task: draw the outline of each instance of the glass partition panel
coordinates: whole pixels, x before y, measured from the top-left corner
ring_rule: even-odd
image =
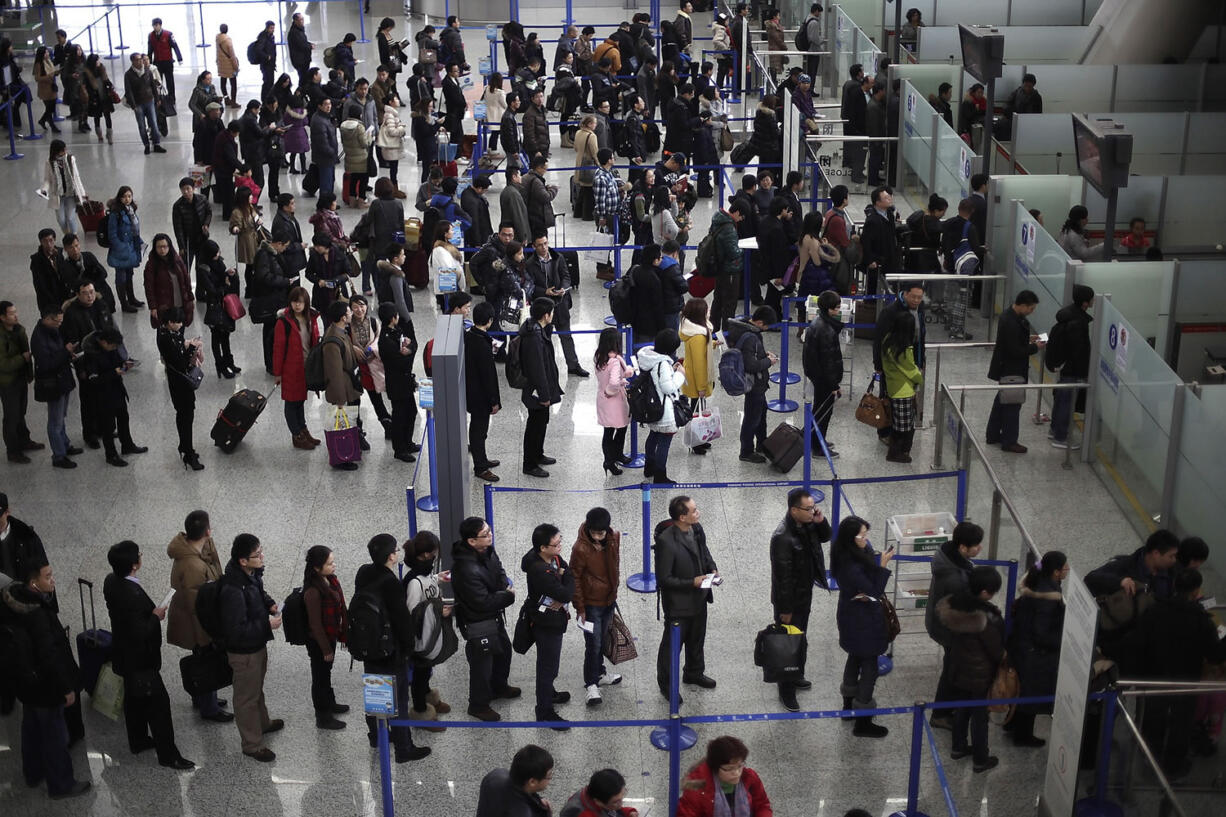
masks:
[[[1187,260],[1179,263],[1179,283],[1173,319],[1178,322],[1189,322],[1220,321],[1226,318],[1226,259]]]
[[[882,22],[882,0],[842,0],[839,6],[849,17],[855,25],[875,36],[879,36]],[[806,8],[812,3],[806,2]],[[892,15],[890,19],[892,25]]]
[[[1002,203],[988,209],[993,221],[988,225],[989,269],[992,274],[1005,274],[1010,272],[1014,260],[1009,249],[1012,245],[1013,210],[1006,204],[1012,199],[1022,199],[1027,209],[1038,209],[1045,219],[1041,229],[1053,235],[1057,234],[1071,206],[1081,202],[1083,183],[1080,177],[1011,175],[991,177],[990,195]]]
[[[1174,527],[1182,536],[1197,535],[1205,539],[1210,546],[1211,556],[1205,567],[1216,569],[1215,573],[1206,572],[1206,582],[1212,574],[1213,587],[1206,587],[1204,595],[1214,595],[1226,602],[1226,585],[1223,581],[1222,563],[1226,561],[1226,536],[1220,518],[1221,510],[1226,507],[1226,483],[1222,478],[1222,463],[1226,461],[1226,385],[1200,386],[1199,395],[1191,388],[1186,389],[1182,430],[1179,442],[1179,457],[1175,474]]]
[[[1035,75],[1038,87],[1043,99],[1043,110],[1048,113],[1094,110],[1109,111],[1111,107],[1115,67],[1108,65],[1027,65],[1027,70]],[[1014,86],[1007,84],[1005,94],[1011,93]],[[997,89],[1002,87],[998,82]]]
[[[937,94],[941,83],[946,82],[951,84],[954,96],[950,104],[956,109],[956,97],[960,71],[960,65],[936,64],[913,64],[904,62],[902,65],[891,66],[892,76],[897,78],[910,81],[924,99]]]
[[[1115,111],[1122,112],[1188,111],[1197,109],[1201,76],[1201,65],[1124,65],[1119,64],[1115,92]]]
[[[944,197],[951,203],[951,209],[956,210],[954,203],[969,195],[970,190],[969,181],[971,174],[981,163],[981,158],[954,130],[941,120],[938,126],[937,141],[937,177],[934,181],[935,192]]]
[[[1023,289],[1030,289],[1039,296],[1039,302],[1029,319],[1036,331],[1044,331],[1055,323],[1055,315],[1063,304],[1068,256],[1053,238],[1030,215],[1025,204],[1019,202],[1016,213],[1018,228],[1013,238],[1012,250],[1013,262],[1013,294]]]
[[[1077,282],[1091,286],[1096,293],[1111,293],[1113,307],[1121,313],[1138,332],[1137,340],[1164,338],[1169,312],[1169,288],[1174,268],[1174,261],[1130,263],[1096,262],[1082,264],[1077,275]]]
[[[1129,220],[1134,217],[1144,218],[1148,229],[1157,229],[1163,212],[1162,194],[1165,177],[1157,176],[1133,176],[1128,179],[1128,187],[1120,189],[1117,196],[1117,230],[1127,229]],[[1106,200],[1092,187],[1086,184],[1084,205],[1088,208],[1090,225],[1104,225],[1106,216]],[[1226,206],[1226,192],[1219,184],[1217,198]],[[1168,246],[1163,236],[1159,236],[1159,246]]]
[[[937,0],[932,17],[925,20],[931,26],[955,26],[959,23],[970,25],[1006,25],[1008,21],[1009,0]]]
[[[1221,216],[1226,210],[1226,186],[1221,178],[1203,174],[1169,177],[1167,181],[1166,204],[1159,230],[1160,245],[1165,249],[1183,247],[1212,247],[1218,244],[1226,244],[1226,223]]]
[[[836,6],[836,15],[833,40],[831,47],[837,67],[837,87],[841,87],[842,82],[848,79],[850,66],[856,62],[854,55],[854,47],[856,36],[856,26],[850,16],[844,11],[842,7]]]
[[[931,191],[931,161],[935,112],[922,95],[908,80],[904,80],[901,88],[903,124],[900,151],[904,164],[904,190],[914,189],[909,183],[913,177],[922,201]]]
[[[1101,357],[1093,409],[1096,413],[1098,434],[1095,444],[1096,464],[1108,489],[1122,499],[1121,505],[1134,511],[1129,517],[1143,531],[1151,530],[1160,512],[1167,451],[1170,444],[1170,421],[1178,378],[1109,300],[1103,300],[1102,315],[1095,316]]]

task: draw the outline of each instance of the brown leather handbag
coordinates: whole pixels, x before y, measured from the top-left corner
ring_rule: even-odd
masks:
[[[876,378],[870,381],[868,389],[862,396],[855,411],[856,420],[877,429],[889,427],[892,423],[891,411],[889,402],[873,393],[873,387],[876,382]]]

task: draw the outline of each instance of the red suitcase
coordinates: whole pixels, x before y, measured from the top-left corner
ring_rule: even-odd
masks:
[[[342,200],[344,204],[349,205],[351,202],[350,189],[350,174],[346,171],[343,175],[342,188]]]
[[[105,205],[100,201],[86,199],[77,205],[76,211],[82,227],[83,234],[92,234],[96,232],[106,214]]]
[[[410,285],[418,289],[425,289],[430,283],[428,263],[429,253],[423,249],[407,253],[408,257],[405,270],[406,279]]]

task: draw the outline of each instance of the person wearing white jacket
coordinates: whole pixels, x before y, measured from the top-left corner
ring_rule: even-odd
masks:
[[[422,530],[404,544],[405,562],[409,569],[402,580],[406,593],[406,605],[411,616],[425,603],[420,619],[422,626],[414,645],[415,655],[423,655],[424,659],[412,658],[412,675],[410,693],[413,706],[410,717],[415,720],[436,720],[438,715],[450,712],[451,708],[441,697],[439,691],[430,685],[434,663],[446,658],[443,652],[455,650],[455,638],[443,632],[454,628],[452,622],[446,621],[452,616],[452,604],[442,604],[440,618],[436,601],[442,599],[439,581],[450,581],[450,571],[441,574],[435,571],[441,545],[438,537],[432,531]],[[445,727],[423,727],[429,732],[442,732]]]
[[[684,400],[681,389],[685,382],[684,364],[674,357],[680,345],[679,334],[673,329],[663,329],[656,335],[653,347],[641,349],[636,356],[641,374],[650,377],[663,406],[663,415],[659,420],[648,424],[649,432],[645,445],[646,462],[643,476],[651,478],[655,484],[672,484],[676,482],[667,476],[667,460],[673,437],[678,430],[674,405],[679,400]]]
[[[383,111],[383,116],[376,140],[376,145],[380,152],[383,163],[388,167],[390,180],[398,187],[398,164],[404,153],[403,143],[407,130],[400,117],[399,110],[400,102],[398,96],[393,94],[387,98]]]
[[[73,233],[80,234],[80,228],[76,216],[76,206],[87,199],[74,156],[68,153],[66,145],[62,140],[56,139],[51,142],[48,160],[44,168],[44,180],[40,192],[47,197],[49,207],[55,211],[57,221],[63,234]]]
[[[466,283],[462,254],[452,243],[452,222],[440,221],[436,224],[434,239],[429,259],[429,269],[433,290],[441,312],[445,314],[449,311],[446,306],[448,296],[464,290]]]

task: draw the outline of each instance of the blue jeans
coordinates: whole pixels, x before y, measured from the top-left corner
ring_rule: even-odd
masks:
[[[292,401],[286,400],[284,403],[284,414],[288,428],[292,435],[296,435],[307,428],[306,423],[304,406],[306,401]]]
[[[157,125],[155,103],[151,101],[134,107],[139,133],[142,143],[146,147],[150,146],[150,138],[155,146],[160,144],[161,136]]]
[[[48,402],[47,407],[47,432],[54,459],[60,459],[67,456],[67,450],[70,444],[66,431],[66,416],[71,392],[67,393]]]
[[[584,632],[585,648],[583,671],[584,687],[597,684],[599,680],[606,672],[602,651],[604,631],[614,609],[613,605],[601,606],[587,605],[584,610],[586,621],[595,626],[592,633]]]
[[[68,733],[64,715],[65,708],[62,703],[51,707],[24,705],[21,729],[22,740],[21,744],[23,775],[27,784],[35,787],[45,779],[50,795],[65,793],[74,783],[72,763],[68,750]]]
[[[1053,394],[1053,403],[1050,429],[1052,437],[1059,442],[1067,441],[1077,392],[1073,390],[1056,390]],[[1058,383],[1082,383],[1086,382],[1084,378],[1066,377],[1062,373],[1058,379]]]
[[[334,193],[335,181],[335,165],[327,163],[318,165],[319,171],[319,194],[326,193]]]
[[[56,213],[56,219],[63,233],[73,233],[79,235],[81,231],[76,216],[76,209],[78,202],[76,195],[65,195],[61,197]]]

